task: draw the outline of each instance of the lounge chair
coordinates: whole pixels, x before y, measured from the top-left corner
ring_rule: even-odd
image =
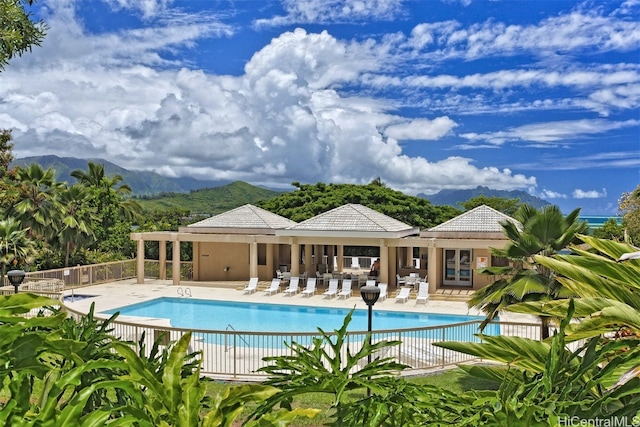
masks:
[[[310,296],[315,295],[316,289],[316,277],[312,277],[307,280],[306,288],[302,291],[302,295],[310,297]]]
[[[277,278],[273,278],[271,283],[268,289],[265,290],[265,295],[271,295],[275,293],[278,293],[280,289],[281,279]]]
[[[337,296],[338,290],[339,279],[330,279],[328,289],[322,294],[325,296],[329,297],[329,298]]]
[[[429,299],[429,287],[428,283],[423,281],[424,282],[420,282],[417,296],[416,300],[416,304],[419,303],[427,303]]]
[[[382,301],[386,299],[387,297],[387,291],[388,285],[385,283],[380,283],[379,282],[378,287],[380,290],[378,301]]]
[[[293,295],[299,292],[299,277],[291,277],[290,280],[288,288],[283,291],[284,295]]]
[[[410,296],[411,288],[407,287],[403,287],[400,291],[396,297],[396,302],[403,302],[403,303],[407,302]]]
[[[366,282],[366,286],[376,286],[376,279],[368,279]]]
[[[338,294],[337,296],[346,298],[351,296],[352,294],[352,279],[343,279],[342,288],[342,289]]]
[[[398,274],[396,274],[396,286],[401,286],[406,284],[406,280]]]
[[[252,277],[247,285],[243,290],[244,293],[248,293],[250,294],[256,292],[258,289],[258,277]]]

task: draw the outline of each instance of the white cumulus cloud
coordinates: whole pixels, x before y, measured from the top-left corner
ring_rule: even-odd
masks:
[[[593,190],[589,190],[575,189],[572,194],[572,197],[576,199],[590,199],[603,198],[607,196],[606,188],[601,191]]]

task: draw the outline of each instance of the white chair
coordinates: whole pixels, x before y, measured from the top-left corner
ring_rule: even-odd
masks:
[[[316,289],[316,277],[312,277],[307,280],[306,288],[302,291],[302,295],[310,297],[311,295],[315,295]]]
[[[300,278],[298,277],[291,277],[290,280],[288,288],[283,291],[284,295],[293,295],[299,292],[299,284]]]
[[[396,302],[401,302],[406,303],[408,300],[410,296],[411,288],[407,287],[403,287],[400,291],[396,297]]]
[[[418,292],[416,299],[416,304],[421,303],[427,303],[429,299],[429,286],[427,282],[420,282]]]
[[[398,274],[396,274],[396,286],[400,287],[401,286],[406,284],[406,282],[404,278],[403,278]]]
[[[339,280],[337,279],[330,279],[328,289],[322,294],[325,296],[330,297],[328,298],[334,297],[336,296],[338,292],[338,288]]]
[[[381,301],[385,300],[387,297],[387,291],[388,285],[385,283],[380,283],[379,282],[378,287],[380,290],[379,299],[377,300]]]
[[[346,298],[351,296],[352,294],[352,279],[343,279],[342,288],[342,289],[338,294],[337,296]]]
[[[271,283],[268,289],[265,290],[265,295],[271,295],[275,293],[278,293],[280,289],[281,279],[277,278],[273,278]]]
[[[250,294],[256,292],[258,289],[258,278],[256,277],[252,277],[247,285],[243,290],[244,293],[248,293]]]
[[[366,286],[376,286],[376,279],[368,279],[366,282]]]

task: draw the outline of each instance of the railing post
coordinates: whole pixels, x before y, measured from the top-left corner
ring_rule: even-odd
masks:
[[[445,348],[443,347],[441,347],[442,355],[442,366],[444,369],[445,363]],[[442,342],[446,341],[446,326],[442,328]]]
[[[233,376],[237,378],[237,338],[237,334],[238,333],[234,332],[233,337]]]

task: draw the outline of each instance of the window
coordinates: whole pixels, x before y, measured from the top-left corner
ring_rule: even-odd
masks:
[[[491,266],[498,267],[505,267],[509,265],[509,261],[508,258],[502,257],[500,257],[492,255],[491,258]]]

